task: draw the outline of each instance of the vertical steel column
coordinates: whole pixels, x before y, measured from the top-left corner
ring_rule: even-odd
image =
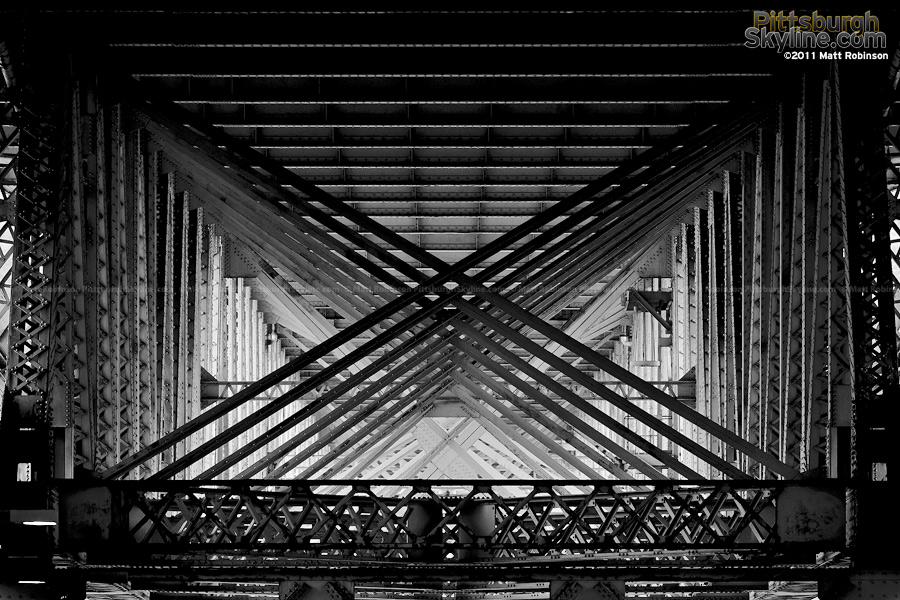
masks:
[[[110,186],[109,191],[109,244],[110,250],[109,283],[111,350],[111,365],[110,380],[116,399],[117,437],[116,460],[120,460],[139,449],[139,406],[133,399],[131,358],[132,328],[134,320],[129,310],[132,275],[129,268],[128,249],[131,238],[127,216],[125,142],[122,123],[122,105],[110,106],[109,133]]]
[[[765,289],[768,279],[765,270],[768,263],[765,259],[771,223],[768,212],[764,211],[764,206],[769,206],[766,193],[765,164],[770,150],[765,142],[765,131],[761,129],[758,134],[753,196],[753,234],[751,299],[749,371],[748,385],[749,389],[746,426],[746,439],[754,444],[762,447],[763,440],[762,430],[767,393],[768,329],[769,295]],[[748,465],[755,476],[763,476],[762,469],[748,459]]]
[[[681,223],[671,237],[672,251],[672,318],[673,329],[672,340],[673,378],[680,379],[687,370],[685,355],[685,329],[687,321],[686,311],[687,307],[686,297],[686,262],[683,258],[683,246],[686,235],[686,225]]]
[[[763,180],[765,184],[763,190],[766,199],[764,219],[771,219],[771,226],[766,235],[768,250],[764,247],[763,252],[766,277],[763,281],[767,288],[763,293],[768,300],[768,313],[763,313],[763,319],[769,320],[764,340],[768,341],[764,358],[765,384],[766,388],[763,407],[761,411],[761,448],[778,457],[780,446],[780,418],[783,359],[782,349],[785,345],[783,339],[782,317],[784,309],[783,256],[785,233],[785,221],[783,208],[785,171],[784,166],[784,108],[780,103],[775,124],[773,156],[773,163],[767,163]]]
[[[758,309],[756,303],[758,299],[757,282],[758,259],[756,242],[757,224],[756,178],[758,157],[748,153],[741,153],[741,254],[743,258],[741,266],[741,300],[742,304],[741,317],[741,358],[742,392],[740,400],[738,420],[742,437],[754,443],[759,439],[754,436],[753,422],[758,422],[758,385],[759,379],[758,356],[758,334],[754,332],[754,325],[758,323]],[[755,462],[742,454],[741,459],[741,469],[749,474],[755,468]]]
[[[221,239],[217,233],[217,226],[210,224],[208,230],[209,280],[209,318],[208,331],[210,332],[208,348],[207,369],[214,376],[220,379],[224,361],[222,355],[224,351],[223,340],[224,327],[222,320],[223,287],[222,270],[222,248]]]
[[[100,416],[99,372],[97,368],[100,331],[97,285],[97,218],[96,207],[99,190],[99,178],[97,148],[99,139],[96,98],[91,82],[84,82],[76,90],[75,97],[78,128],[75,138],[80,186],[74,188],[81,191],[77,199],[82,208],[78,215],[73,215],[79,224],[78,228],[83,231],[83,269],[76,276],[75,281],[81,291],[77,296],[81,306],[84,347],[83,357],[85,374],[82,378],[85,386],[85,399],[81,403],[83,412],[81,429],[86,437],[80,445],[80,453],[85,459],[84,468],[95,470],[101,467]]]
[[[801,470],[808,469],[808,457],[801,442],[803,433],[802,405],[804,396],[804,377],[810,367],[808,347],[810,323],[809,316],[811,300],[808,288],[813,282],[809,281],[807,264],[814,249],[810,241],[807,212],[806,123],[806,102],[805,83],[803,81],[797,106],[794,131],[793,184],[789,206],[789,236],[785,238],[790,247],[786,271],[787,293],[783,325],[785,329],[786,342],[784,347],[785,365],[783,374],[781,418],[781,442],[780,453],[782,461]]]
[[[10,97],[5,95],[0,101],[0,151],[18,147],[19,132],[18,115],[18,109]],[[18,160],[18,152],[12,153],[7,164],[0,168],[0,202],[7,206],[15,202],[16,182],[16,168]],[[6,219],[12,224],[14,220],[14,214],[7,214]],[[0,41],[0,53],[4,42]]]
[[[61,461],[54,462],[56,447],[54,427],[65,428],[71,425],[71,405],[73,397],[72,328],[70,274],[71,235],[69,209],[70,160],[65,149],[70,131],[66,123],[70,113],[63,83],[68,73],[58,73],[57,64],[51,59],[36,61],[29,65],[36,74],[47,72],[58,77],[48,86],[44,80],[34,79],[35,88],[26,87],[27,76],[6,80],[6,85],[17,86],[16,116],[19,120],[19,148],[15,166],[17,183],[9,310],[8,352],[0,438],[8,481],[17,479],[40,480],[55,476],[72,476],[71,434],[68,445],[60,444]],[[4,74],[11,77],[12,67],[5,52]]]
[[[723,183],[724,187],[723,209],[724,215],[723,257],[724,261],[723,276],[724,336],[724,388],[725,400],[723,412],[723,425],[733,432],[739,434],[738,421],[738,406],[742,397],[741,356],[738,351],[741,346],[741,316],[743,292],[742,287],[742,255],[741,251],[742,235],[741,225],[742,221],[740,198],[740,175],[725,170]],[[737,459],[737,453],[729,447],[729,452],[726,458],[733,462]]]
[[[225,278],[225,294],[223,316],[226,337],[224,342],[225,374],[226,380],[239,380],[236,370],[236,354],[238,341],[236,337],[236,296],[235,292],[236,280],[231,278]],[[217,450],[217,460],[221,461],[233,451],[237,443],[234,439]],[[233,411],[219,419],[220,433],[236,422],[236,417]]]
[[[208,322],[209,342],[207,348],[206,369],[211,375],[218,379],[225,379],[225,361],[224,356],[227,331],[224,320],[224,282],[222,272],[222,240],[218,233],[217,225],[209,224],[207,231],[208,244],[209,298]],[[202,429],[204,439],[209,439],[221,430],[220,426],[226,422],[223,418]],[[222,457],[221,450],[205,457],[202,466],[204,470],[212,467],[214,461]]]
[[[131,378],[133,401],[138,410],[138,445],[143,448],[158,438],[155,415],[155,363],[152,359],[151,353],[155,338],[155,329],[152,325],[150,308],[151,288],[151,275],[148,258],[153,255],[148,236],[148,199],[154,197],[148,193],[147,147],[146,132],[139,129],[130,134],[132,177],[132,200],[129,204],[129,225],[128,236],[131,241],[129,261],[133,284],[130,307],[132,332],[131,361]],[[149,474],[149,466],[145,463],[141,468],[139,479]]]
[[[175,251],[174,237],[175,225],[174,217],[175,197],[175,173],[169,173],[165,175],[160,174],[160,184],[158,188],[156,228],[157,242],[157,266],[161,276],[157,290],[157,337],[160,380],[158,386],[160,397],[160,436],[164,436],[174,429],[176,422],[176,407],[177,401],[175,375],[175,341],[174,337],[175,283],[174,259]],[[161,467],[171,462],[174,458],[170,449],[161,455]],[[157,165],[162,168],[160,156]]]
[[[146,216],[144,226],[146,241],[147,285],[146,302],[147,324],[147,357],[148,367],[147,378],[150,395],[149,399],[150,413],[142,416],[147,422],[148,443],[162,436],[161,424],[163,398],[160,384],[162,380],[159,343],[160,325],[162,321],[159,309],[161,296],[159,290],[164,281],[164,277],[159,277],[158,260],[159,243],[158,238],[157,214],[160,190],[159,167],[160,153],[151,146],[149,138],[143,131],[140,138],[146,142],[141,148],[144,164],[146,191],[144,199]],[[145,477],[148,473],[157,471],[160,467],[160,456],[155,456],[142,467],[141,476]]]
[[[710,363],[709,350],[710,344],[709,319],[705,307],[708,300],[706,296],[708,272],[708,221],[704,210],[694,207],[693,216],[694,293],[696,310],[696,364],[696,410],[703,415],[709,415],[710,389]],[[694,426],[692,438],[696,440],[704,447],[710,447],[710,435]],[[696,470],[702,475],[708,477],[715,477],[714,470],[709,465],[698,461]]]
[[[0,221],[0,350],[3,354],[4,362],[0,371],[0,392],[5,388],[5,360],[8,355],[9,318],[10,298],[12,283],[12,263],[14,239],[14,214],[8,216],[8,220]],[[0,127],[0,135],[2,135],[2,127]]]
[[[834,476],[853,475],[852,410],[867,392],[878,393],[882,390],[868,388],[862,372],[857,372],[857,366],[862,367],[865,350],[857,345],[869,343],[863,323],[868,319],[855,312],[862,310],[867,301],[857,302],[858,298],[864,297],[868,277],[878,280],[876,265],[865,262],[865,273],[857,281],[852,281],[851,262],[862,258],[870,241],[857,238],[858,230],[851,232],[851,224],[864,228],[871,223],[855,223],[858,213],[848,205],[845,175],[843,129],[839,82],[834,71],[831,78],[830,95],[831,110],[827,117],[831,130],[830,162],[822,159],[823,168],[830,170],[830,186],[821,191],[830,195],[832,210],[830,225],[831,250],[830,263],[832,289],[829,328],[829,365],[828,448],[829,472]],[[887,218],[886,206],[875,211]],[[855,283],[861,285],[855,295],[850,289]],[[895,375],[888,378],[896,392]],[[886,247],[887,228],[886,223],[882,232]],[[878,304],[883,298],[865,298]],[[864,193],[863,206],[871,199]],[[861,247],[857,247],[858,240],[862,241]],[[876,356],[879,350],[876,343]]]
[[[200,338],[200,329],[202,318],[200,314],[200,298],[202,278],[203,216],[202,208],[189,210],[185,245],[187,258],[185,282],[182,287],[185,293],[182,297],[185,307],[183,314],[187,317],[182,327],[185,331],[182,337],[185,343],[184,357],[186,361],[184,370],[185,376],[185,396],[184,401],[187,405],[186,418],[193,419],[201,413],[200,387],[201,349],[198,345]],[[188,451],[202,442],[202,431],[191,435]],[[194,464],[190,473],[199,473],[200,464]]]
[[[173,336],[174,352],[173,356],[174,388],[174,396],[176,420],[175,428],[187,422],[189,413],[187,379],[187,341],[188,331],[186,298],[189,281],[188,271],[189,259],[188,252],[189,212],[189,192],[179,192],[175,197],[173,220],[173,255],[174,259],[173,270]],[[187,439],[176,446],[176,454],[180,457],[188,451]],[[184,478],[187,473],[181,473],[179,477]]]
[[[710,189],[707,193],[706,212],[707,217],[706,230],[707,239],[706,248],[708,264],[707,293],[706,304],[708,308],[707,328],[708,378],[707,386],[709,391],[706,416],[715,422],[722,424],[722,405],[724,401],[722,362],[720,348],[722,327],[721,323],[724,317],[719,301],[721,294],[719,288],[722,284],[721,269],[723,242],[720,231],[724,218],[722,211],[722,195]],[[724,445],[716,438],[710,435],[708,448],[720,456],[724,455]]]
[[[113,317],[111,313],[110,285],[111,253],[109,234],[109,198],[110,194],[108,109],[102,105],[99,98],[94,96],[94,106],[96,113],[96,193],[92,198],[94,205],[87,210],[93,213],[89,215],[88,228],[94,233],[91,286],[95,301],[90,318],[96,319],[96,361],[88,364],[88,368],[96,369],[97,376],[97,443],[95,448],[98,452],[97,461],[99,468],[109,468],[120,460],[119,452],[118,402],[116,386],[113,380],[115,371],[114,359],[115,343],[113,336]]]
[[[843,224],[846,244],[843,249],[849,318],[847,355],[848,376],[839,383],[841,387],[836,396],[835,433],[840,437],[844,408],[843,393],[849,382],[849,423],[850,427],[849,472],[859,491],[848,495],[848,541],[862,552],[871,549],[864,558],[866,563],[890,566],[893,558],[881,551],[881,540],[896,538],[897,526],[885,517],[892,509],[894,495],[874,486],[872,482],[886,480],[894,490],[900,477],[900,448],[897,443],[897,423],[900,418],[897,355],[897,333],[893,310],[894,285],[890,249],[891,203],[886,180],[883,112],[885,103],[896,97],[895,80],[885,87],[883,67],[874,65],[839,71],[836,62],[832,70],[835,81],[835,123],[836,137],[833,167],[838,175],[846,175],[837,183],[835,193],[845,198],[846,218]],[[838,436],[838,462],[847,462]]]
[[[210,364],[210,359],[215,332],[211,330],[211,298],[213,287],[211,266],[210,241],[212,226],[204,224],[200,228],[198,234],[199,267],[198,272],[198,293],[199,349],[201,357],[201,364],[211,373],[215,373]]]
[[[70,478],[74,476],[74,405],[76,398],[80,402],[81,389],[76,372],[77,340],[74,335],[76,318],[73,288],[73,272],[79,265],[73,255],[75,232],[72,227],[71,212],[72,208],[71,201],[73,178],[72,161],[68,158],[72,148],[72,121],[74,117],[70,111],[69,97],[67,92],[61,97],[59,106],[60,148],[49,167],[58,170],[58,197],[55,208],[56,218],[53,227],[53,263],[48,270],[52,275],[53,281],[50,296],[50,305],[48,363],[48,388],[46,394],[50,409],[53,445],[53,476],[59,478]]]
[[[231,313],[235,326],[234,330],[235,334],[233,342],[234,346],[234,373],[236,380],[247,381],[248,353],[248,342],[246,329],[248,322],[246,316],[244,282],[243,278],[235,278],[234,283],[234,305]],[[235,452],[249,443],[249,432],[244,432],[235,438],[232,443],[231,452]],[[250,413],[252,403],[248,402],[239,407],[234,416],[237,421],[244,420]],[[230,477],[235,477],[245,466],[242,461],[228,471]]]
[[[686,292],[688,307],[687,313],[688,321],[686,329],[686,354],[687,364],[694,370],[695,390],[698,406],[700,401],[700,371],[702,367],[701,360],[699,331],[700,321],[697,271],[699,267],[697,260],[696,227],[695,221],[697,209],[693,209],[690,214],[691,218],[690,223],[686,230],[683,243],[687,277],[686,281],[687,285]],[[698,458],[683,451],[685,459],[681,461],[694,471],[698,471],[701,466]],[[687,436],[692,439],[696,439],[699,429],[693,424],[685,422]]]
[[[676,379],[684,378],[692,367],[690,356],[690,327],[691,321],[688,282],[688,270],[689,266],[687,224],[683,222],[676,231],[677,249],[675,256],[675,269],[673,273],[673,304],[675,308],[673,327],[673,344],[675,348],[675,354],[678,358],[676,371],[674,375]],[[673,415],[673,425],[681,434],[690,435],[690,424],[677,415]],[[675,451],[680,462],[687,464],[688,457],[682,448],[676,446]]]
[[[812,156],[819,164],[814,185],[815,252],[812,269],[814,286],[811,307],[811,317],[812,327],[810,332],[809,353],[812,358],[811,367],[807,374],[808,381],[803,398],[805,403],[801,422],[806,429],[802,437],[809,470],[821,468],[828,472],[828,422],[830,387],[827,371],[829,360],[829,333],[832,287],[830,263],[831,259],[831,235],[832,201],[831,194],[824,191],[831,188],[830,154],[831,150],[831,120],[830,83],[818,82],[818,99],[814,132],[816,143],[816,151]]]

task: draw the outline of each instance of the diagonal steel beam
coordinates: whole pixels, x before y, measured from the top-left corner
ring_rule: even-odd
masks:
[[[517,434],[510,429],[506,422],[487,410],[464,389],[457,385],[456,393],[466,408],[482,425],[509,453],[529,469],[532,473],[526,473],[526,477],[536,476],[548,479],[552,478],[551,474],[527,452],[528,448],[522,440],[522,436]],[[513,438],[519,438],[518,442]]]
[[[430,449],[426,450],[419,446],[422,451],[414,458],[407,463],[396,475],[395,479],[402,479],[414,477],[434,459],[442,449],[443,445],[439,443]],[[441,436],[445,440],[451,440],[463,433],[465,429],[473,426],[473,421],[466,419],[462,419],[449,430]],[[396,487],[391,487],[383,493],[387,496],[389,496],[396,492]]]
[[[261,272],[257,274],[257,278],[268,293],[286,308],[307,330],[311,341],[321,343],[334,335],[339,331],[322,314],[307,302],[298,294],[293,293],[287,281],[265,263],[260,263]],[[352,352],[355,346],[352,342],[335,350],[335,355],[344,356]],[[364,367],[370,362],[366,359],[361,359],[356,366],[350,368],[351,372],[358,370],[359,366]]]
[[[402,466],[412,460],[414,456],[420,452],[420,449],[411,430],[403,436],[398,444],[396,444],[396,448],[390,447],[386,457],[384,458],[379,457],[379,461],[368,466],[373,468],[365,474],[367,478],[376,479],[388,479],[381,474],[387,472],[391,474],[398,472]],[[335,493],[340,493],[341,489],[340,487],[333,488]]]
[[[244,247],[289,272],[339,313],[353,320],[359,320],[368,312],[370,305],[380,306],[383,301],[351,282],[327,261],[327,255],[314,253],[301,242],[305,237],[296,235],[301,230],[298,218],[290,222],[294,229],[292,237],[291,227],[269,211],[253,210],[239,202],[224,203],[220,197],[234,197],[235,187],[220,189],[212,184],[203,181],[203,177],[215,177],[215,172],[204,171],[198,166],[191,166],[186,155],[178,154],[178,160],[190,168],[188,179],[192,185],[194,194],[213,219],[229,232],[230,236],[239,240]]]
[[[531,467],[538,474],[546,478],[553,478],[541,463],[563,478],[574,479],[574,473],[539,445],[539,439],[533,434],[537,431],[534,427],[520,428],[518,432],[512,429],[509,423],[510,419],[503,420],[501,412],[499,417],[492,412],[488,410],[489,404],[480,399],[486,393],[482,391],[473,392],[474,385],[465,383],[466,379],[459,372],[451,374],[457,384],[456,393],[465,403],[478,413],[497,430],[495,437],[501,434],[508,439],[508,443],[502,441],[512,452],[516,453],[511,446],[519,446],[526,452],[517,454],[523,462]],[[525,432],[534,442],[520,434]],[[527,458],[529,454],[538,460]]]
[[[220,472],[263,446],[306,418],[325,407],[342,394],[356,386],[392,361],[395,355],[401,356],[414,349],[419,343],[418,339],[412,338],[391,352],[379,358],[303,408],[225,458],[209,469],[206,474],[211,476]],[[276,411],[284,398],[298,396],[298,390],[308,388],[310,384],[317,376],[313,377],[282,396],[278,401],[274,401],[254,412],[237,425],[216,436],[172,463],[153,476],[155,478],[164,478],[179,472],[233,437],[230,433],[234,428],[249,421],[260,422]],[[388,377],[407,370],[437,351],[443,340],[439,338],[418,349],[412,357],[360,394],[361,401],[388,383]],[[438,326],[433,325],[422,332],[423,336],[429,336]],[[342,361],[349,360],[351,354],[334,363],[331,367],[319,373],[325,373]],[[351,403],[346,403],[336,410],[345,412],[351,408]]]
[[[432,376],[428,374],[440,363],[445,362],[443,354],[439,354],[395,387],[392,390],[360,410],[342,426],[345,428],[354,426],[376,410],[396,399],[395,403],[379,417],[350,438],[359,441],[370,434],[372,429],[380,424],[393,413],[404,409],[419,398],[427,391],[438,386],[450,370],[445,366]],[[280,465],[270,474],[270,478],[277,478],[288,473],[316,449],[323,447],[333,438],[326,437],[317,441],[309,447]],[[304,431],[278,449],[278,454],[282,455],[296,447],[311,436],[313,432]],[[272,460],[268,455],[240,475],[250,477]],[[413,385],[418,386],[413,392],[404,397],[396,398]],[[332,416],[338,412],[334,411],[321,419],[327,424],[332,421]],[[395,379],[397,375],[386,375],[384,385]],[[340,454],[332,449],[330,460],[337,458]]]
[[[318,421],[313,427],[304,430],[266,455],[242,473],[242,478],[256,472],[271,462],[283,456],[314,434],[321,428],[360,404],[384,387],[393,383],[399,377],[416,367],[419,363],[438,351],[438,347],[442,345],[446,334],[421,347],[410,360],[384,373],[362,391],[356,394],[337,409]],[[327,407],[349,389],[352,381],[334,388],[318,399],[319,407],[311,409],[315,412]],[[403,385],[409,385],[419,378],[437,366],[441,358],[439,353],[436,358],[426,360],[425,365],[404,381]],[[300,416],[294,415],[283,421],[264,435],[265,439],[273,439],[297,422]],[[371,406],[372,411],[402,391],[403,386],[395,386],[394,390],[379,399]],[[248,454],[264,445],[265,440],[257,439],[244,446],[238,453]],[[392,360],[393,352],[378,359],[378,364],[386,365]],[[206,473],[209,477],[220,471],[221,463]],[[402,356],[403,352],[397,352],[397,356]]]
[[[635,289],[629,290],[629,295],[635,299],[650,315],[660,323],[661,323],[666,330],[671,333],[672,329],[672,323],[662,317],[659,313],[641,293],[641,292]]]
[[[424,417],[424,411],[433,404],[433,398],[446,390],[449,384],[443,379],[446,374],[442,372],[428,384],[424,385],[392,408],[397,414],[385,412],[371,423],[367,425],[342,442],[336,447],[331,449],[328,454],[311,465],[297,476],[301,479],[307,479],[311,477],[334,461],[339,459],[349,449],[354,448],[361,453],[365,447],[362,443],[367,438],[376,438],[375,429],[382,429],[388,419],[394,417],[387,430],[394,429],[396,434],[404,434],[404,429],[399,429],[399,425],[418,413]],[[328,470],[323,477],[327,477],[329,472],[338,472],[339,468],[335,466]],[[271,475],[275,479],[281,475],[276,472]],[[409,425],[410,429],[416,425]],[[358,454],[351,451],[351,455]],[[422,398],[430,393],[429,397]]]
[[[576,457],[574,453],[565,448],[561,442],[565,442],[577,451],[579,451],[599,465],[606,459],[593,448],[581,440],[572,432],[551,420],[547,415],[510,391],[504,389],[492,378],[474,365],[458,357],[456,362],[462,372],[468,374],[471,380],[458,373],[453,375],[454,380],[463,386],[483,402],[559,457],[554,464],[565,469],[559,461],[567,463],[573,468],[591,478],[605,479],[599,472]],[[528,416],[530,420],[522,417],[501,402],[499,397]],[[539,430],[534,423],[538,424],[555,436],[555,439]],[[480,382],[486,389],[479,387],[474,381]],[[552,460],[552,456],[545,454],[543,458]],[[488,390],[497,396],[496,399]],[[634,478],[628,475],[627,479]]]
[[[439,356],[381,398],[360,409],[351,417],[341,423],[341,429],[334,428],[327,436],[321,437],[294,456],[288,459],[266,476],[269,478],[277,478],[288,473],[323,447],[331,443],[343,433],[343,429],[352,427],[371,415],[376,410],[383,407],[412,385],[416,384],[441,361]],[[446,374],[446,368],[431,376],[411,393],[397,401],[380,415],[362,427],[349,438],[358,441],[371,434],[372,429],[380,425],[395,413],[404,409],[440,384]],[[332,423],[338,417],[332,418],[333,413],[329,413],[313,426],[303,430],[276,450],[268,454],[239,474],[239,478],[249,478],[279,458],[287,455],[292,450],[318,433],[324,427]],[[332,449],[327,457],[328,461],[336,459],[340,454],[336,449]],[[346,449],[346,442],[342,442],[340,447]]]
[[[465,418],[461,421],[467,425],[460,435],[442,439],[435,447],[436,455],[430,462],[419,474],[420,478],[428,480],[437,478],[441,473],[446,477],[453,477],[460,464],[469,469],[476,477],[484,479],[504,479],[501,473],[483,462],[475,458],[470,451],[481,438],[485,431],[483,426],[477,419]],[[442,436],[444,429],[433,420],[429,419],[423,422],[419,427],[428,429],[433,435]]]
[[[343,475],[343,479],[354,479],[363,471],[372,464],[377,457],[383,457],[391,447],[433,409],[433,403],[432,399],[427,399],[413,410],[401,415],[396,415],[394,419],[381,428],[382,429],[371,437],[382,441],[370,447],[360,444],[349,453],[340,458],[337,463],[321,474],[323,479],[336,478],[350,465],[355,464],[348,472]],[[391,431],[391,435],[384,435]]]
[[[753,446],[726,429],[688,407],[673,397],[596,352],[587,346],[573,339],[547,323],[520,309],[500,296],[487,292],[494,303],[538,331],[578,354],[599,368],[641,392],[664,407],[730,444],[741,452],[752,455],[761,462],[766,462],[776,472],[785,476],[796,476],[796,472],[777,459]],[[747,477],[744,473],[672,428],[660,423],[652,416],[561,359],[547,352],[540,346],[496,318],[466,302],[460,300],[456,305],[472,319],[498,331],[522,348],[536,354],[556,368],[565,372],[576,381],[596,394],[649,426],[718,468],[736,478]]]
[[[574,406],[602,423],[613,431],[639,448],[687,477],[700,477],[622,424],[616,421],[582,398],[513,354],[496,341],[492,340],[468,324],[456,323],[455,327],[462,333],[486,347],[492,352],[504,357],[510,364],[524,373],[528,373],[540,383],[558,394]],[[497,362],[476,349],[454,340],[454,344],[468,356],[493,372],[575,428],[604,448],[651,479],[666,479],[662,474],[639,457],[613,441],[551,399],[531,384],[514,375]],[[600,462],[609,472],[620,477],[624,471],[607,458]]]
[[[264,156],[250,146],[234,138],[206,122],[201,118],[164,99],[148,87],[133,80],[119,82],[118,89],[135,101],[140,109],[171,130],[177,131],[194,146],[232,168],[243,168],[255,173],[254,167],[261,168],[273,182],[283,181],[304,195],[354,222],[412,256],[409,252],[418,253],[419,248],[374,220],[359,213],[308,181],[293,173],[277,161]],[[686,128],[670,138],[667,143],[654,146],[628,163],[626,168],[613,171],[510,232],[517,239],[563,215],[575,205],[624,180],[701,132],[717,126],[723,116],[754,114],[758,108],[755,102],[743,102],[720,111],[708,111],[696,125]],[[457,264],[462,272],[475,266],[498,249],[508,248],[508,243],[503,236]],[[285,198],[292,205],[303,201],[270,182],[266,187],[277,197]],[[422,264],[439,265],[433,259]],[[312,208],[305,202],[305,208]]]

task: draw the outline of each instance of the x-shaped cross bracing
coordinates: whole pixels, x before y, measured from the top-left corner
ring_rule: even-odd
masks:
[[[572,425],[609,454],[593,453],[600,467],[618,479],[630,475],[608,457],[612,455],[649,478],[665,478],[654,465],[592,428],[538,388],[545,388],[606,426],[675,473],[690,478],[698,474],[547,375],[545,371],[516,356],[511,347],[519,347],[731,478],[748,477],[733,465],[526,336],[532,330],[626,384],[688,422],[782,476],[793,477],[797,471],[543,320],[570,300],[573,288],[594,282],[665,234],[740,149],[765,113],[760,106],[739,107],[718,120],[700,123],[641,155],[454,264],[447,263],[260,154],[164,102],[148,100],[132,107],[148,116],[146,126],[178,164],[184,164],[195,194],[224,225],[240,225],[236,238],[279,267],[295,271],[297,244],[319,250],[319,256],[368,285],[386,284],[391,291],[361,292],[362,301],[344,310],[358,319],[310,350],[106,471],[106,479],[120,476],[338,348],[334,362],[278,398],[165,466],[153,478],[169,478],[347,369],[352,375],[202,474],[212,478],[343,396],[343,404],[321,418],[329,423],[347,415],[346,426],[357,426],[379,409],[390,417],[366,424],[352,440],[383,433],[416,414],[416,401],[428,402],[429,392],[467,381],[487,395],[497,394],[491,380],[505,392],[497,395],[511,401],[516,389]],[[240,474],[250,478],[313,436],[317,431],[303,431]],[[352,243],[412,280],[413,287],[353,249]],[[272,216],[280,230],[270,231],[253,225],[252,217],[261,213]],[[278,465],[270,476],[283,476],[301,463],[295,457]],[[429,277],[389,249],[393,248],[437,273]],[[374,336],[351,351],[350,341],[367,331]],[[379,240],[379,244],[325,211],[331,211]],[[270,248],[252,240],[261,231],[274,240]],[[500,356],[517,369],[514,374],[493,357]],[[502,251],[509,252],[491,264],[484,263]],[[376,307],[363,316],[363,306]],[[484,265],[475,276],[467,272]]]

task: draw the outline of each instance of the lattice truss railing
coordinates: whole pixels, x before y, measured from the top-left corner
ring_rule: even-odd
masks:
[[[370,483],[351,485],[335,482],[336,493],[323,494],[320,487],[293,484],[279,491],[264,491],[247,486],[216,485],[128,486],[121,489],[123,511],[130,515],[127,530],[114,532],[130,551],[177,553],[198,551],[226,553],[257,548],[281,548],[294,556],[332,558],[455,559],[478,556],[497,559],[530,556],[584,556],[607,552],[691,549],[735,552],[786,549],[777,539],[774,501],[777,489],[767,486],[718,484],[706,485],[655,485],[640,489],[624,483],[584,485],[580,494],[571,494],[562,486],[525,484],[523,497],[503,494],[501,485],[456,483],[401,482],[397,491],[387,495]]]
[[[442,476],[622,479],[793,477],[801,470],[829,467],[833,429],[844,425],[851,367],[847,264],[847,203],[842,190],[841,117],[835,79],[808,79],[779,105],[747,104],[686,130],[452,265],[190,115],[132,89],[127,105],[110,105],[94,87],[81,82],[67,108],[72,154],[65,160],[68,203],[54,226],[53,271],[27,259],[36,279],[21,279],[24,294],[38,294],[52,272],[72,292],[33,305],[55,307],[54,343],[27,347],[53,357],[75,431],[72,461],[111,477],[383,477]],[[546,322],[576,296],[606,277],[609,281],[598,296],[561,329]],[[633,297],[641,306],[630,311],[630,347],[617,341],[612,359],[594,349],[597,342],[621,330],[621,297]],[[654,251],[663,253],[670,277],[649,287],[638,279]],[[448,429],[433,426],[437,398],[454,396],[462,411]],[[313,294],[346,322],[339,330],[300,293]],[[666,285],[672,304],[658,310],[645,300]],[[285,344],[299,348],[301,355],[287,361]]]

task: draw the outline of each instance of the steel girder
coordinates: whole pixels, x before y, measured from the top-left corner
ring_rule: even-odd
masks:
[[[658,483],[636,488],[633,482],[519,482],[525,495],[513,496],[502,490],[508,481],[446,482],[377,481],[297,483],[271,480],[252,482],[115,483],[108,489],[113,495],[110,536],[122,543],[120,550],[139,562],[157,554],[182,555],[205,551],[223,555],[279,549],[284,556],[344,560],[390,559],[405,560],[465,560],[475,549],[485,553],[483,558],[495,561],[519,557],[587,557],[609,552],[634,552],[635,556],[651,550],[708,550],[718,552],[723,563],[745,553],[787,557],[816,541],[818,550],[842,550],[844,539],[813,528],[802,539],[789,531],[784,515],[777,516],[776,505],[789,493],[808,494],[817,486],[751,482],[739,484],[722,482]],[[576,495],[564,491],[564,486],[580,486],[585,492]],[[61,541],[62,545],[85,543],[74,539]],[[396,482],[394,493],[383,492]]]
[[[15,200],[15,217],[9,210],[13,245],[5,278],[11,288],[4,311],[6,354],[3,420],[6,468],[20,479],[39,480],[54,476],[71,476],[73,405],[80,393],[75,370],[77,363],[73,333],[72,272],[77,266],[72,259],[71,205],[68,191],[71,180],[71,116],[64,76],[51,83],[35,78],[36,71],[60,74],[61,64],[33,49],[26,63],[19,63],[14,70],[8,47],[1,46],[5,84],[2,93],[4,151],[19,143],[13,160],[3,160],[3,187],[8,193],[15,184],[15,195],[4,194],[4,201]],[[8,120],[13,120],[17,129],[10,130]],[[18,57],[24,58],[20,47]]]
[[[886,479],[900,464],[897,447],[894,441],[895,424],[900,416],[896,403],[889,401],[898,395],[897,334],[893,305],[895,293],[890,234],[892,204],[886,181],[883,109],[896,97],[896,79],[887,82],[876,79],[878,93],[863,93],[859,86],[867,79],[879,75],[875,70],[854,72],[843,68],[836,76],[844,84],[836,88],[835,101],[836,118],[847,124],[842,130],[841,151],[835,157],[837,172],[844,175],[835,185],[844,198],[846,211],[842,224],[847,232],[846,295],[851,315],[847,334],[848,398],[839,398],[834,407],[834,429],[830,431],[839,451],[837,459],[847,463],[849,474],[860,486],[860,492],[848,494],[848,505],[853,518],[847,526],[850,542],[863,549],[881,534],[876,514],[885,506],[883,498],[864,488],[865,484]],[[877,562],[880,558],[872,553],[866,560]]]

